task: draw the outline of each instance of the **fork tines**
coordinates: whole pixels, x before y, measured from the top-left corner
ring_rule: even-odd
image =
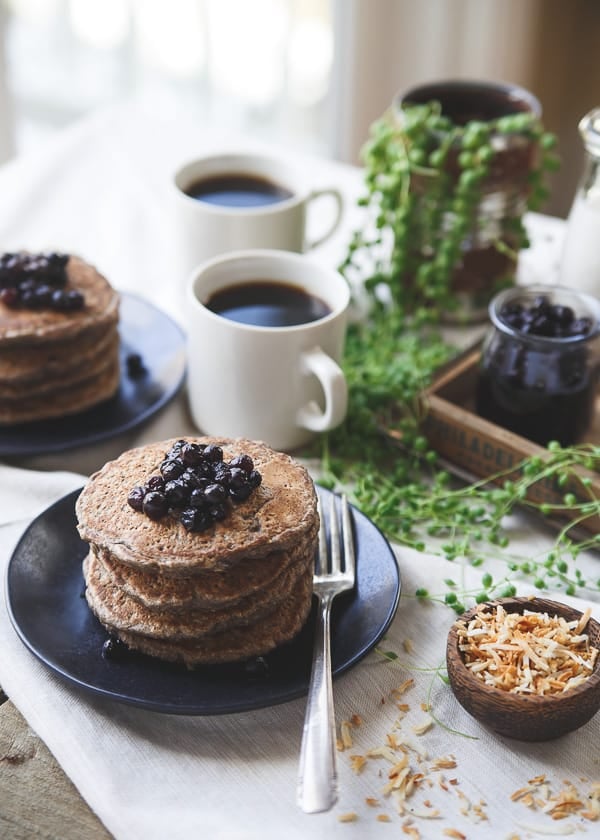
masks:
[[[336,495],[332,494],[330,499],[329,516],[329,540],[327,536],[327,529],[320,499],[319,503],[320,525],[318,561],[316,573],[322,575],[343,575],[353,581],[355,574],[355,553],[350,509],[346,495],[342,494],[340,498],[340,504],[341,514],[338,518]],[[340,517],[342,538],[340,541]]]

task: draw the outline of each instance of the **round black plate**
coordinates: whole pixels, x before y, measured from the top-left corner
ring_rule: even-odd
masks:
[[[166,713],[198,715],[231,713],[269,706],[299,697],[307,692],[311,668],[314,613],[296,639],[265,657],[266,667],[258,660],[244,664],[199,667],[193,671],[130,651],[122,662],[102,658],[101,649],[108,635],[90,611],[83,595],[84,583],[80,566],[88,546],[80,540],[76,529],[75,502],[80,491],[75,491],[46,510],[29,526],[14,551],[7,572],[7,606],[13,625],[25,645],[53,671],[84,689],[115,700]],[[382,637],[394,616],[400,595],[400,580],[396,561],[388,541],[367,517],[353,508],[358,581],[354,591],[336,597],[332,612],[332,663],[336,675],[356,664]]]
[[[39,455],[62,451],[99,442],[134,428],[150,418],[175,396],[183,381],[186,365],[185,336],[177,324],[166,314],[144,299],[128,294],[122,294],[120,314],[121,360],[121,381],[117,395],[100,405],[69,417],[0,427],[0,457]],[[136,377],[128,375],[127,358],[132,352],[141,355],[145,370],[144,374]]]

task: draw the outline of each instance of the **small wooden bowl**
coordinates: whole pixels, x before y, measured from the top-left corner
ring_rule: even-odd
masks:
[[[479,608],[486,607],[492,609],[499,604],[509,613],[520,612],[527,610],[562,616],[569,621],[578,620],[582,613],[562,603],[540,598],[515,597],[486,602],[460,616],[450,630],[447,642],[447,670],[451,687],[459,703],[478,721],[501,735],[524,741],[542,741],[554,739],[580,727],[593,717],[600,707],[600,654],[597,658],[593,673],[578,686],[562,694],[544,695],[525,695],[512,693],[486,684],[467,668],[458,646],[457,623],[467,624]],[[585,630],[593,646],[600,649],[600,624],[590,618]]]

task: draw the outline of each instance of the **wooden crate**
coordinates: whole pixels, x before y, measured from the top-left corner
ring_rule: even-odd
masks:
[[[536,455],[546,459],[548,453],[545,448],[478,416],[473,406],[480,354],[480,347],[467,351],[443,369],[423,395],[424,420],[423,431],[431,446],[439,453],[448,469],[457,475],[469,481],[483,478],[500,483],[507,479],[506,471],[515,468],[510,478],[518,478],[518,466],[525,458]],[[589,492],[600,498],[600,475],[581,468],[576,469],[576,477],[561,489],[553,479],[541,480],[531,487],[528,498],[537,503],[561,504],[565,493],[572,493],[582,501],[589,499]],[[600,444],[600,404],[597,397],[597,407],[593,424],[585,440]],[[592,533],[600,533],[600,520],[593,518],[582,523],[585,530]],[[578,479],[586,475],[592,481],[588,490]]]

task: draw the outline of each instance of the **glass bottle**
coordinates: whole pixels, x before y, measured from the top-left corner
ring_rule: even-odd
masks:
[[[569,215],[560,269],[560,281],[561,285],[580,290],[600,297],[600,108],[595,108],[583,117],[579,124],[579,129],[585,148],[585,157],[584,170]]]

